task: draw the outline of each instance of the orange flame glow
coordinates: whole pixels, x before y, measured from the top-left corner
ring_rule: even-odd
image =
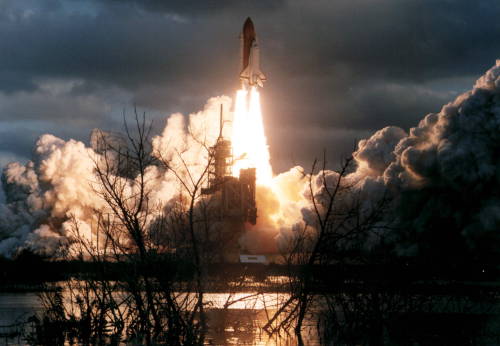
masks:
[[[270,186],[272,181],[273,175],[270,163],[270,156],[269,152],[263,124],[259,93],[255,87],[252,87],[249,92],[243,89],[237,92],[233,123],[233,127],[232,140],[234,161],[233,170],[235,176],[239,176],[240,169],[245,168],[256,168],[257,184],[260,185]]]

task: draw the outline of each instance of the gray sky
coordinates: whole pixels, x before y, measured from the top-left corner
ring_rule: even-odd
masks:
[[[426,113],[439,111],[441,106],[472,86],[473,81],[500,58],[500,2],[496,0],[431,0],[231,1],[77,0],[0,0],[0,166],[12,159],[28,159],[37,136],[48,132],[60,137],[87,141],[90,130],[96,127],[114,131],[121,127],[123,109],[130,115],[135,105],[154,119],[158,132],[163,126],[165,116],[175,112],[187,113],[200,110],[209,97],[224,94],[233,97],[238,84],[239,60],[239,33],[246,16],[252,17],[257,31],[261,52],[261,67],[269,79],[262,92],[265,125],[275,171],[283,171],[295,163],[308,166],[315,156],[321,156],[324,148],[333,161],[354,148],[355,139],[360,139],[387,125],[401,126],[406,129],[417,124]]]

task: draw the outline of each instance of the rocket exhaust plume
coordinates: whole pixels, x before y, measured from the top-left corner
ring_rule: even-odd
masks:
[[[233,130],[232,139],[235,162],[233,166],[233,171],[238,177],[240,169],[253,167],[256,168],[257,180],[257,184],[269,186],[272,180],[272,169],[270,163],[270,156],[264,131],[259,93],[255,87],[252,87],[249,92],[243,89],[237,91],[233,123]]]

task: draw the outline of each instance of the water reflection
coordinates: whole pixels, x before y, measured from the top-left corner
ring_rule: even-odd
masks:
[[[500,307],[496,296],[490,301],[483,301],[457,296],[419,296],[414,294],[406,296],[392,294],[378,295],[375,301],[372,293],[358,294],[344,293],[325,297],[319,296],[315,297],[314,313],[307,316],[302,333],[304,345],[315,345],[326,344],[330,345],[373,344],[370,339],[395,344],[428,344],[433,340],[440,344],[453,340],[453,344],[500,344]],[[207,323],[208,329],[205,340],[205,345],[285,345],[297,345],[297,340],[293,332],[269,335],[263,328],[276,311],[290,296],[284,293],[265,293],[254,291],[231,293],[205,293]],[[41,315],[41,306],[37,293],[0,293],[0,326],[15,325],[35,314]],[[0,328],[0,345],[7,344],[23,345],[28,344],[23,335],[7,335],[8,330]],[[23,333],[29,334],[34,324],[25,323]],[[179,292],[176,299],[185,299],[191,293]],[[69,291],[63,291],[65,305],[70,300]],[[118,296],[126,294],[123,292],[114,292]],[[410,302],[415,308],[408,309]]]
[[[270,293],[243,292],[234,294],[226,293],[215,293],[207,294],[207,300],[211,303],[211,308],[208,312],[209,329],[206,343],[209,345],[267,345],[271,346],[276,345],[297,345],[297,341],[294,335],[283,333],[280,335],[274,334],[270,334],[262,329],[269,320],[269,319],[283,303],[289,299],[290,295],[282,293]],[[314,323],[310,318],[306,323],[303,337],[307,345],[319,345],[318,337],[313,330]]]
[[[272,335],[263,330],[263,327],[282,302],[289,298],[289,294],[279,293],[238,292],[240,293],[209,293],[205,295],[208,307],[206,311],[208,328],[205,345],[239,345],[272,346],[276,345],[285,346],[297,345],[296,337],[292,334]],[[0,326],[9,326],[21,321],[26,322],[30,316],[37,314],[40,316],[42,312],[42,307],[37,293],[0,293]],[[304,339],[307,345],[319,345],[317,334],[313,330],[313,321],[308,321],[304,334]],[[26,345],[30,344],[20,335],[13,335],[8,338],[2,334],[4,344],[0,339],[0,345],[5,344]],[[26,323],[23,331],[26,335],[34,331],[32,323]],[[63,293],[65,304],[69,304],[71,297],[69,291],[65,290]],[[186,293],[178,293],[178,299],[185,299]],[[124,294],[116,291],[115,295]]]

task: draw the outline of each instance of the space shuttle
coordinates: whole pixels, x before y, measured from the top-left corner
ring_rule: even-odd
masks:
[[[266,76],[260,71],[259,60],[259,48],[257,42],[256,34],[252,20],[248,17],[244,23],[242,32],[240,36],[241,48],[241,66],[240,78],[243,87],[249,87],[256,86],[263,87],[263,84],[266,80]]]

